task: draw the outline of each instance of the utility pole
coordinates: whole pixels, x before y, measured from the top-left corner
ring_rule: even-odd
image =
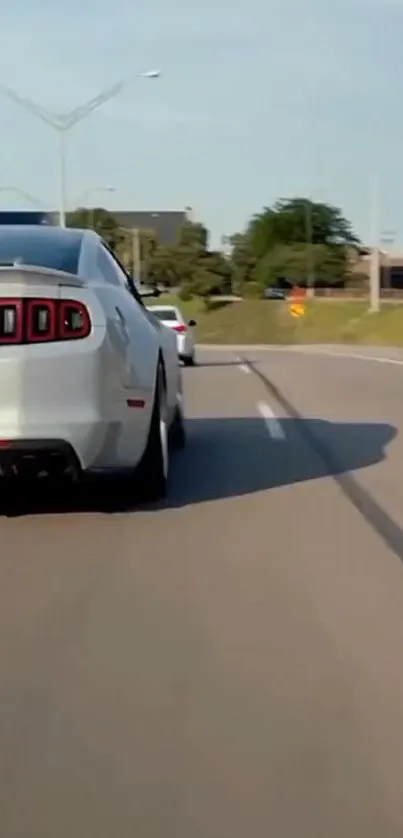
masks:
[[[222,252],[227,261],[230,259],[232,251],[232,237],[229,235],[221,235],[221,244]],[[233,273],[231,269],[229,284],[228,282],[231,295],[235,295],[235,291]]]
[[[380,260],[379,237],[379,183],[377,178],[373,176],[371,179],[370,190],[370,210],[371,232],[371,250],[370,273],[370,311],[375,313],[380,311]]]
[[[149,235],[145,234],[143,238],[142,251],[140,248],[141,263],[141,269],[142,281],[144,285],[148,286],[149,268],[150,259],[151,251],[151,243]],[[141,249],[141,240],[140,242],[140,247]]]
[[[315,269],[313,253],[313,235],[312,212],[312,202],[309,200],[305,200],[305,232],[307,251],[307,257],[306,261],[308,297],[314,297],[315,277]]]

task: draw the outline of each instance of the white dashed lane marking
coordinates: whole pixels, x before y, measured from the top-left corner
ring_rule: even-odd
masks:
[[[265,424],[267,430],[272,439],[286,441],[286,436],[282,424],[275,415],[272,409],[267,402],[259,401],[257,404],[257,409]],[[238,364],[238,369],[243,372],[249,374],[253,371],[250,366],[242,357],[237,356]]]
[[[257,408],[261,416],[270,435],[273,439],[285,441],[286,437],[285,433],[280,421],[276,417],[272,409],[267,403],[262,401],[257,403]]]
[[[251,370],[248,364],[244,362],[242,358],[238,356],[237,358],[238,362],[238,369],[243,372],[247,374],[250,374]]]

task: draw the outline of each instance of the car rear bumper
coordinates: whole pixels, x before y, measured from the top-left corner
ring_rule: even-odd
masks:
[[[194,348],[192,343],[186,335],[178,334],[177,337],[177,351],[179,359],[193,357],[194,353]]]
[[[69,450],[73,452],[75,462],[81,472],[104,470],[134,467],[142,454],[147,434],[146,416],[142,420],[142,424],[137,431],[135,424],[122,421],[120,417],[116,419],[103,420],[97,415],[92,418],[86,419],[69,417],[69,421],[54,420],[50,422],[43,418],[43,422],[27,423],[9,426],[0,424],[0,457],[5,454],[6,460],[19,455],[20,450],[30,452],[33,442],[35,450],[47,456],[46,452],[53,450],[48,441],[58,440],[57,450]],[[130,434],[130,450],[125,443],[125,438]],[[129,415],[130,410],[126,408]]]
[[[0,452],[11,446],[21,448],[36,440],[45,449],[47,441],[57,440],[72,449],[82,471],[98,470],[135,466],[142,454],[146,442],[154,393],[140,386],[126,387],[120,355],[112,352],[109,340],[103,338],[104,330],[95,330],[94,336],[76,346],[54,344],[51,349],[45,346],[11,347],[0,353]]]
[[[81,471],[80,463],[72,446],[63,440],[53,439],[25,439],[23,440],[14,440],[0,446],[0,478],[7,479],[21,478],[26,479],[48,478],[53,479],[67,479],[74,480],[80,475]]]

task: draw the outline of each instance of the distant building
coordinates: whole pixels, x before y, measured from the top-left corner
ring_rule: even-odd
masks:
[[[403,254],[391,253],[381,249],[380,254],[381,287],[399,290],[403,289]],[[363,276],[370,277],[371,248],[364,246],[351,250],[350,259],[350,269],[353,274],[357,273]]]
[[[189,206],[182,210],[162,210],[148,211],[126,210],[110,211],[111,215],[115,218],[120,226],[126,231],[143,230],[154,231],[159,244],[166,246],[171,246],[176,244],[180,229],[186,220],[193,220],[192,215],[192,210]],[[53,217],[56,224],[58,223],[58,214],[55,210],[48,214]]]
[[[165,246],[173,246],[177,241],[180,229],[185,221],[189,219],[189,209],[176,211],[172,210],[140,211],[112,211],[113,216],[115,217],[122,228],[128,230],[150,230],[154,231],[159,244]]]

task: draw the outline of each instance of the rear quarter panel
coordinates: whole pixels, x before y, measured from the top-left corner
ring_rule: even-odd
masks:
[[[107,332],[110,358],[108,375],[104,382],[104,408],[107,412],[112,404],[120,425],[118,448],[119,461],[133,464],[140,459],[144,451],[147,441],[154,397],[159,347],[158,336],[143,313],[143,309],[126,289],[115,286],[100,286],[96,292],[107,317]],[[128,399],[144,400],[145,404],[144,408],[128,407]]]
[[[121,370],[120,374],[126,388],[139,388],[150,394],[154,392],[159,344],[158,336],[145,316],[142,308],[125,288],[110,286],[99,286],[97,293],[106,314],[108,326],[121,362]]]

